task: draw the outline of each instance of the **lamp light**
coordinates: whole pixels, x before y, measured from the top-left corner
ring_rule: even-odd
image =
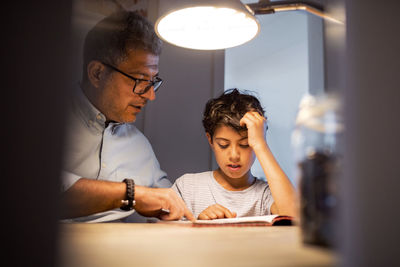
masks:
[[[186,48],[204,50],[213,50],[224,49],[240,45],[249,41],[256,37],[260,30],[260,25],[254,15],[271,14],[276,12],[287,11],[302,10],[323,18],[339,23],[341,22],[323,13],[322,7],[302,1],[293,2],[291,1],[277,1],[261,0],[257,3],[244,5],[240,0],[192,0],[182,4],[177,7],[172,7],[166,12],[159,17],[155,24],[155,30],[158,36],[163,40],[174,45]]]
[[[258,34],[260,26],[257,20],[248,8],[238,0],[212,1],[204,0],[202,1],[191,1],[182,5],[177,9],[167,12],[158,19],[155,24],[155,30],[159,37],[165,41],[178,46],[193,49],[210,50],[223,49],[236,46],[244,43],[252,39]]]

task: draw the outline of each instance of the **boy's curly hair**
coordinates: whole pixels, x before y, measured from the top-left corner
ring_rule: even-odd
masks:
[[[206,133],[209,133],[212,138],[216,129],[216,128],[222,125],[229,126],[238,132],[240,132],[247,129],[246,126],[240,126],[240,119],[249,111],[255,111],[264,117],[264,111],[258,99],[254,96],[244,92],[240,92],[237,88],[225,91],[223,94],[216,98],[210,99],[207,103],[204,110],[202,122]]]

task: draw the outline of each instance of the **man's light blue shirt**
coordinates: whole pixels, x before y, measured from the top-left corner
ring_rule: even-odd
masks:
[[[111,122],[106,126],[106,117],[92,105],[79,87],[76,93],[70,104],[71,108],[67,120],[67,132],[64,153],[64,161],[62,177],[62,190],[65,191],[81,178],[86,178],[100,180],[121,182],[124,178],[133,178],[136,184],[149,187],[171,187],[171,182],[166,178],[166,173],[162,171],[149,142],[145,136],[131,123],[117,123]],[[134,211],[123,211],[119,209],[99,213],[89,216],[77,218],[68,221],[74,221],[97,222],[117,220],[130,216]]]

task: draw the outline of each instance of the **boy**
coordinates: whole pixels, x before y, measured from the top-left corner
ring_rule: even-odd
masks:
[[[219,97],[208,101],[205,108],[203,119],[203,123],[208,141],[215,155],[216,160],[219,166],[218,170],[192,174],[186,174],[177,179],[172,188],[180,195],[195,217],[202,220],[274,214],[296,216],[295,203],[296,194],[293,186],[281,168],[271,152],[265,139],[266,121],[263,110],[258,99],[251,95],[245,94],[234,89],[224,93]],[[250,169],[256,157],[258,158],[268,182],[258,179],[251,174]]]

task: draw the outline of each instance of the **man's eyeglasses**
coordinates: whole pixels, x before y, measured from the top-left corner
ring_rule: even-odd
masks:
[[[102,62],[101,61],[102,64],[123,75],[133,80],[134,81],[133,90],[132,88],[133,92],[134,93],[138,95],[142,95],[146,93],[151,87],[153,87],[155,92],[158,90],[161,85],[163,81],[161,78],[157,77],[154,78],[154,80],[150,80],[142,79],[135,78],[127,74],[115,67],[109,64]]]

